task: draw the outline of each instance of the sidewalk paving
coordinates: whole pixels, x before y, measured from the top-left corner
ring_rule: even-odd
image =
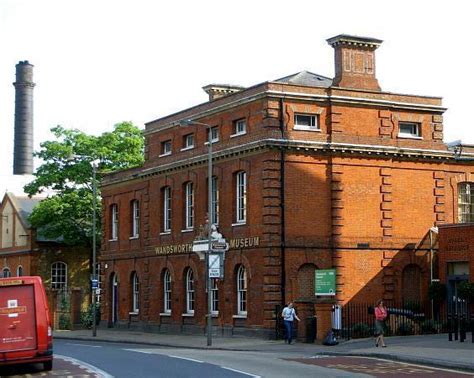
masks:
[[[53,336],[57,339],[66,339],[145,344],[163,347],[244,351],[272,352],[285,356],[313,357],[317,355],[341,355],[374,357],[425,365],[470,371],[474,372],[474,345],[471,341],[471,334],[464,343],[457,341],[448,342],[448,334],[395,337],[386,337],[387,348],[375,348],[374,339],[358,339],[341,342],[336,346],[330,347],[317,344],[297,343],[293,345],[286,345],[283,340],[270,340],[255,338],[213,336],[212,346],[207,347],[207,339],[205,335],[194,335],[150,333],[119,329],[97,328],[96,337],[92,337],[92,330],[54,331]]]

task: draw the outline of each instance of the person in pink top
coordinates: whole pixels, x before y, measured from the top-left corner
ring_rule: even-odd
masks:
[[[375,333],[376,337],[375,342],[375,346],[378,347],[380,343],[381,347],[386,347],[384,340],[385,325],[385,321],[387,317],[388,313],[386,308],[383,303],[383,300],[379,300],[375,309]]]

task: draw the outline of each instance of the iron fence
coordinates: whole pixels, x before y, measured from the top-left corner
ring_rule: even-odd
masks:
[[[435,304],[430,301],[423,302],[405,301],[407,302],[384,301],[388,311],[388,317],[386,321],[386,330],[385,334],[389,336],[398,335],[415,335],[448,332],[454,325],[449,320],[454,318],[455,313],[457,318],[464,319],[470,319],[470,304],[465,301],[459,302],[453,310],[449,310],[453,306]],[[335,330],[339,337],[346,339],[371,337],[374,335],[375,325],[374,304],[364,303],[349,303],[342,306],[338,326]]]

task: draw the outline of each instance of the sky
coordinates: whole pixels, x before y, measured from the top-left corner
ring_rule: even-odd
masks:
[[[446,142],[461,139],[463,143],[474,144],[474,125],[471,114],[474,74],[471,49],[474,30],[472,19],[474,8],[470,1],[409,1],[335,0],[331,1],[279,0],[200,1],[114,0],[0,0],[0,198],[6,190],[15,190],[30,177],[13,177],[14,99],[15,64],[25,59],[34,65],[34,126],[35,150],[39,150],[41,142],[52,139],[51,128],[58,125],[96,135],[113,129],[114,124],[129,120],[142,129],[145,123],[206,101],[208,97],[201,87],[214,82],[249,86],[305,70],[332,78],[334,74],[333,50],[325,40],[341,33],[377,38],[384,41],[376,52],[377,78],[383,91],[407,94],[442,97],[447,111],[444,115],[444,138]]]

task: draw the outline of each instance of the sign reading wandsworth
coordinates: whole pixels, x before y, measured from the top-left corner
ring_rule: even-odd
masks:
[[[155,254],[157,255],[180,254],[193,253],[193,243],[187,244],[174,244],[159,246],[155,247]],[[251,248],[256,247],[260,245],[260,237],[250,237],[248,238],[238,238],[230,239],[228,243],[230,249],[240,249]]]
[[[334,296],[336,292],[336,269],[315,269],[315,295],[321,295]]]

